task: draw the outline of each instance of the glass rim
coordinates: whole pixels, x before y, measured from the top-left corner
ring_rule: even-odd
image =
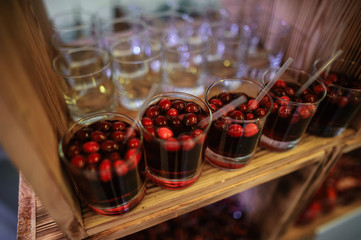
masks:
[[[74,170],[79,171],[86,174],[95,174],[99,171],[95,172],[87,169],[81,169],[77,168],[70,163],[70,159],[67,158],[63,150],[64,150],[63,144],[64,145],[65,136],[71,132],[76,126],[82,125],[85,127],[92,123],[95,123],[97,120],[96,118],[99,117],[99,121],[103,115],[109,116],[115,116],[127,119],[128,120],[133,123],[131,126],[137,126],[138,130],[138,133],[140,137],[140,141],[139,146],[134,149],[140,150],[143,146],[143,140],[144,142],[143,134],[140,127],[140,124],[132,118],[124,114],[116,112],[103,112],[99,113],[96,113],[88,115],[78,120],[71,125],[63,135],[59,141],[58,146],[58,153],[63,163],[68,167]],[[94,121],[92,122],[91,121],[85,124],[81,124],[94,118],[95,118]],[[111,169],[114,169],[113,165]],[[102,120],[106,120],[108,119],[104,119]]]
[[[304,106],[317,105],[326,97],[327,93],[327,89],[323,81],[319,76],[315,81],[317,81],[317,83],[321,85],[324,90],[323,94],[322,94],[321,98],[314,102],[310,103],[305,103],[295,102],[290,100],[286,100],[273,94],[271,90],[269,91],[272,96],[273,97],[278,100],[288,102],[292,104],[293,105]],[[291,71],[296,71],[306,75],[308,75],[308,79],[312,75],[301,69],[293,68],[289,67],[291,68],[286,69],[286,71],[284,72]],[[264,79],[265,77],[269,72],[278,70],[280,68],[269,68],[263,73],[262,78],[262,82],[264,85]],[[279,77],[281,78],[284,73]],[[308,89],[310,86],[307,88]]]
[[[128,40],[133,38],[134,36],[131,37],[127,38],[123,38],[118,40],[111,45],[109,52],[110,57],[112,61],[119,63],[134,64],[138,64],[151,61],[161,57],[163,53],[162,46],[161,48],[161,43],[153,39],[150,39],[151,44],[159,44],[160,46],[159,50],[153,50],[150,56],[147,55],[143,60],[128,61],[130,60],[121,60],[115,57],[113,53],[117,45],[123,42],[127,42]]]
[[[207,103],[198,97],[188,93],[182,92],[163,92],[152,97],[148,105],[140,114],[141,118],[143,116],[146,111],[147,108],[148,107],[158,99],[160,100],[162,96],[169,96],[169,98],[173,98],[172,94],[173,95],[179,96],[186,96],[195,99],[200,102],[204,105],[209,114],[209,120],[207,126],[201,131],[205,132],[209,132],[208,131],[212,122],[212,112]],[[144,131],[143,135],[148,135],[146,136],[153,138],[151,139],[156,139],[156,141],[163,143],[167,142],[167,139],[162,139],[158,137],[152,135],[148,132],[146,128],[142,123],[141,119],[140,118],[139,123],[140,127],[142,131]],[[201,138],[200,134],[193,139],[197,140]],[[175,97],[174,99],[179,99]]]
[[[349,87],[345,87],[334,83],[324,83],[326,82],[326,78],[320,75],[319,78],[321,78],[325,85],[341,89],[343,91],[351,91],[360,92],[361,94],[361,89],[353,88]],[[356,60],[350,60],[346,58],[339,58],[341,59],[336,59],[334,63],[338,63],[343,62],[349,64],[355,65],[357,64]],[[324,62],[328,59],[326,58],[317,58],[313,63],[313,69],[317,71],[318,70],[317,65],[319,63]],[[331,67],[332,69],[332,64]]]
[[[148,22],[150,21],[153,21],[155,19],[164,17],[177,18],[183,21],[187,24],[188,24],[192,25],[195,22],[193,18],[186,13],[181,13],[173,10],[169,10],[169,11],[158,12],[152,13],[147,13],[143,14],[144,23],[146,27],[146,29],[150,30],[151,32],[162,33],[166,30],[165,29],[155,26],[154,26]]]
[[[52,67],[54,71],[55,72],[61,76],[67,78],[80,78],[89,77],[95,74],[97,74],[103,71],[108,67],[110,66],[110,58],[109,54],[106,50],[96,47],[81,47],[79,48],[75,48],[65,52],[61,52],[53,59],[52,63]],[[67,74],[62,73],[64,72],[58,71],[57,64],[58,61],[63,58],[67,55],[79,52],[83,52],[81,51],[93,51],[94,53],[98,53],[102,55],[104,62],[103,66],[96,70],[90,73],[86,74],[79,75]]]
[[[77,29],[85,27],[91,27],[94,23],[94,18],[93,20],[94,15],[90,10],[84,9],[75,9],[70,11],[68,10],[64,10],[55,14],[54,15],[51,19],[51,25],[54,30],[59,31],[68,30]],[[56,24],[55,23],[57,19],[62,18],[67,18],[70,16],[75,16],[79,14],[85,16],[88,18],[89,18],[87,22],[91,24],[82,24],[78,26],[67,26]]]
[[[248,79],[240,78],[225,78],[218,80],[210,85],[206,90],[205,93],[205,99],[206,103],[210,109],[212,109],[211,108],[208,101],[207,96],[212,87],[214,87],[214,86],[224,82],[225,81],[243,81],[256,86],[260,88],[262,90],[259,92],[265,92],[264,89],[265,87],[258,83]],[[247,120],[247,119],[242,120],[240,119],[234,119],[230,118],[227,116],[220,116],[223,118],[227,118],[231,119],[232,122],[241,123],[250,123],[258,121],[260,121],[267,118],[267,116],[271,113],[273,106],[273,101],[272,96],[270,92],[269,92],[267,93],[266,94],[272,104],[272,105],[268,110],[264,116],[252,119]],[[212,119],[215,120],[217,119]]]

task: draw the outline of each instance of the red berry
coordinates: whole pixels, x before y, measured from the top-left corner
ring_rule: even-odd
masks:
[[[310,117],[311,115],[312,114],[308,111],[308,107],[306,106],[302,106],[297,109],[297,110],[299,114],[302,119],[306,119]]]
[[[259,109],[256,109],[256,113],[257,117],[261,118],[262,117],[266,115],[266,113],[265,109],[261,108],[257,108]]]
[[[158,105],[160,109],[160,110],[164,111],[168,111],[166,110],[170,109],[171,105],[171,101],[168,99],[163,99],[159,101]]]
[[[177,139],[173,138],[168,138],[168,139],[165,144],[165,148],[166,150],[171,152],[178,151],[180,148],[180,144]]]
[[[198,121],[197,116],[193,113],[189,113],[185,115],[183,119],[184,125],[188,126],[192,126],[196,124]]]
[[[126,123],[119,121],[115,122],[114,122],[112,126],[112,130],[115,131],[120,131],[125,129],[126,125]]]
[[[106,132],[107,130],[108,132],[111,128],[111,123],[107,121],[101,121],[103,122],[99,122],[95,124],[94,129]]]
[[[247,113],[246,115],[246,119],[249,120],[251,120],[255,118],[254,114],[252,113]]]
[[[218,108],[223,106],[223,103],[220,99],[214,98],[210,100],[209,103],[214,105]]]
[[[66,152],[67,152],[66,156],[70,158],[80,153],[81,151],[81,147],[77,144],[73,144],[75,145],[72,145],[68,147]]]
[[[229,103],[232,99],[231,100],[231,95],[229,93],[223,92],[225,93],[221,93],[219,97],[221,101],[225,103]]]
[[[141,159],[142,155],[142,153],[137,150],[138,149],[132,148],[128,150],[125,156],[125,157],[130,169],[135,168],[137,166]]]
[[[84,141],[90,140],[92,129],[87,127],[85,127],[77,131],[75,135],[77,140],[81,141],[82,142],[86,142]]]
[[[124,140],[126,136],[124,132],[120,131],[116,131],[112,133],[112,137],[114,141],[120,142]]]
[[[345,96],[340,96],[339,98],[338,96],[337,102],[340,107],[345,107],[348,103],[348,98]]]
[[[108,158],[113,161],[117,160],[121,158],[119,153],[117,152],[112,152],[108,154]]]
[[[286,87],[285,90],[286,95],[289,96],[294,96],[295,94],[294,89],[290,87]]]
[[[159,138],[163,139],[167,139],[171,137],[173,137],[173,133],[172,130],[168,129],[170,128],[164,127],[159,128],[157,129],[157,133],[159,137]]]
[[[186,134],[183,134],[178,137],[178,138],[181,144],[183,150],[185,150],[185,151],[193,149],[193,148],[196,144],[191,136]]]
[[[157,116],[154,122],[156,126],[160,127],[165,126],[169,125],[168,124],[168,120],[165,116],[161,115],[158,115],[160,116]]]
[[[91,133],[91,139],[94,141],[99,142],[103,141],[107,139],[107,137],[105,133],[101,131],[95,131]]]
[[[305,102],[310,103],[312,103],[316,101],[316,97],[312,94],[307,94],[304,96]]]
[[[278,115],[283,118],[286,118],[290,116],[291,114],[291,108],[287,106],[280,106],[278,110]]]
[[[128,171],[128,167],[126,163],[122,160],[118,159],[120,160],[116,160],[113,165],[114,167],[115,172],[118,176],[122,176],[126,174]]]
[[[107,140],[103,142],[102,142],[101,146],[101,150],[105,152],[111,152],[117,150],[118,150],[119,146],[115,141],[111,140]]]
[[[234,110],[236,111],[232,111],[229,116],[234,119],[239,120],[244,120],[245,118],[244,114],[239,110]]]
[[[196,104],[192,102],[190,102],[186,104],[185,107],[185,111],[189,113],[195,113],[199,112],[199,106]]]
[[[279,79],[275,82],[275,86],[278,87],[282,88],[286,88],[287,85],[286,84],[283,80]]]
[[[257,125],[253,123],[250,123],[246,125],[244,129],[244,135],[245,137],[249,137],[253,136],[259,132],[258,126]]]
[[[144,135],[144,139],[149,142],[150,141],[153,139],[151,138],[156,136],[156,131],[154,127],[152,126],[149,127],[147,127],[146,130],[147,131]]]
[[[143,126],[146,127],[153,125],[153,120],[152,119],[148,117],[144,117],[141,122],[142,122]]]
[[[316,106],[314,105],[310,105],[307,107],[309,112],[312,114],[314,114],[316,110]]]
[[[218,109],[216,105],[212,104],[209,104],[210,107],[213,112],[216,111],[218,110],[216,109]]]
[[[126,129],[126,138],[130,138],[135,137],[137,136],[137,132],[135,128],[134,127],[130,127]]]
[[[284,96],[280,97],[280,98],[278,102],[279,105],[284,106],[289,104],[290,98],[287,96]]]
[[[85,158],[81,155],[75,155],[71,160],[71,164],[75,167],[80,169],[84,167],[85,165]]]
[[[107,182],[111,180],[112,178],[112,173],[111,169],[112,165],[110,160],[108,159],[104,159],[101,163],[99,167],[99,174],[101,181]]]
[[[259,107],[259,103],[254,99],[250,99],[249,101],[248,99],[247,105],[247,109],[250,111],[252,111],[258,108]]]
[[[178,116],[178,110],[174,108],[170,108],[167,112],[166,115],[171,117]]]
[[[247,105],[243,104],[241,104],[238,108],[240,111],[245,112],[247,111]]]
[[[133,148],[138,148],[140,143],[140,139],[136,138],[133,138],[129,140],[128,143],[128,147]]]
[[[94,164],[100,161],[101,157],[102,156],[98,153],[92,153],[87,156],[88,163],[93,164]]]
[[[177,116],[175,117],[170,118],[170,125],[175,128],[177,128],[181,126],[181,121],[180,117]]]
[[[270,100],[268,96],[266,94],[261,100],[259,104],[262,106],[266,105]]]
[[[151,117],[151,118],[155,117],[159,115],[160,111],[158,106],[152,106],[148,108],[146,112],[146,116]]]
[[[205,140],[206,136],[205,135],[201,129],[195,129],[194,131],[193,129],[192,136],[192,137],[197,139],[197,141],[199,144],[203,144]]]
[[[330,83],[333,83],[338,81],[338,78],[336,74],[329,74],[327,77],[326,81]]]
[[[320,94],[324,92],[322,91],[324,91],[322,86],[320,85],[316,85],[313,90],[314,90],[315,94],[319,95]]]
[[[185,102],[181,100],[174,100],[172,103],[173,107],[176,108],[180,113],[185,107]]]
[[[91,153],[96,152],[98,151],[100,147],[98,143],[94,141],[90,141],[83,144],[83,151],[87,153]]]
[[[266,105],[267,109],[268,109],[272,106],[272,111],[271,109],[272,113],[273,113],[277,112],[279,107],[279,105],[275,102],[274,101],[272,105],[271,103],[272,102],[268,102]]]
[[[241,137],[243,134],[243,128],[238,124],[233,124],[231,125],[230,125],[227,131],[227,134],[232,137]]]

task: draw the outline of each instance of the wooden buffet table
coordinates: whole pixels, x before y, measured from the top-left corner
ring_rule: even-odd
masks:
[[[144,229],[193,210],[197,209],[264,183],[271,181],[309,166],[308,176],[288,202],[288,206],[284,209],[279,227],[273,230],[272,236],[277,237],[291,221],[294,216],[295,209],[304,204],[305,198],[309,197],[334,163],[342,153],[361,147],[361,136],[354,137],[355,131],[349,129],[336,138],[320,138],[306,134],[296,148],[285,152],[273,152],[259,148],[256,153],[255,157],[248,166],[237,171],[225,171],[217,169],[207,163],[205,164],[200,178],[194,185],[182,190],[166,190],[148,182],[146,195],[141,203],[133,210],[120,216],[114,217],[108,217],[97,215],[88,208],[83,206],[82,211],[83,226],[87,235],[87,239],[116,239]],[[19,239],[29,239],[25,236],[36,236],[36,239],[64,239],[65,237],[44,208],[25,180],[21,177],[20,182],[19,205],[19,220],[18,235]]]

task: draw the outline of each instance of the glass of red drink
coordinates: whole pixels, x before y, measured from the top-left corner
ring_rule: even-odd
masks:
[[[321,79],[317,79],[307,88],[302,93],[297,94],[298,89],[310,78],[310,75],[302,70],[289,68],[281,76],[274,84],[270,91],[273,99],[273,107],[271,112],[266,121],[260,141],[260,145],[271,150],[281,151],[291,149],[297,146],[297,145],[308,126],[320,103],[326,95],[326,88]],[[264,74],[262,78],[263,85],[266,85],[273,77],[277,69],[269,69]]]
[[[358,74],[354,71],[359,67],[355,62],[342,59],[335,61],[329,70],[328,75],[325,71],[321,75],[327,88],[327,95],[320,105],[308,128],[308,132],[312,134],[324,137],[334,137],[340,135],[347,127],[350,121],[359,110],[361,106],[361,81],[360,74]],[[323,64],[322,60],[316,60],[314,64],[314,70],[317,71]]]
[[[140,124],[144,135],[144,145],[146,157],[146,174],[154,183],[164,188],[171,189],[181,189],[192,185],[200,176],[204,160],[205,140],[211,118],[211,113],[208,107],[201,99],[189,94],[177,92],[166,92],[153,97],[145,111],[143,112]],[[205,124],[199,124],[204,119]]]
[[[210,85],[206,91],[205,97],[206,101],[212,112],[216,111],[239,97],[243,98],[241,103],[230,111],[218,118],[213,120],[207,136],[207,147],[205,156],[207,161],[216,167],[227,170],[235,170],[244,167],[252,158],[255,152],[265,121],[271,110],[273,103],[271,95],[267,93],[258,103],[255,99],[259,93],[263,91],[264,87],[257,83],[243,79],[232,78],[230,79],[222,79]]]
[[[126,212],[133,208],[141,201],[145,194],[146,189],[145,184],[145,167],[143,153],[143,137],[138,124],[132,119],[124,115],[116,113],[99,113],[81,119],[74,124],[66,133],[59,144],[59,154],[75,189],[80,199],[98,214],[109,216],[116,215]]]

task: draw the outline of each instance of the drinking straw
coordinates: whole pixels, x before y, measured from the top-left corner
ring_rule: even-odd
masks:
[[[342,34],[343,34],[346,27],[346,26],[345,22],[341,22],[340,26],[338,30],[338,33],[336,37],[333,45],[333,49],[332,54],[335,54],[335,52],[340,41]],[[331,63],[326,69],[326,76],[328,76],[331,66]]]
[[[224,106],[213,113],[212,116],[213,119],[216,119],[228,112],[234,109],[238,106],[246,101],[246,97],[242,95]],[[286,62],[279,70],[275,75],[272,80],[268,83],[264,90],[256,97],[255,101],[260,101],[271,88],[276,81],[283,73],[289,66],[293,61],[293,59],[289,58]],[[209,117],[205,118],[198,123],[199,125],[203,125],[207,122],[208,122],[211,116],[207,116]],[[254,101],[251,105],[255,104],[255,102]]]
[[[293,62],[293,58],[288,58],[288,59],[285,63],[274,76],[267,84],[265,88],[260,92],[252,103],[248,108],[250,108],[255,107],[252,105],[259,103],[266,94],[268,93],[275,83]]]
[[[312,76],[306,81],[296,93],[296,95],[298,95],[300,94],[312,84],[328,66],[334,62],[343,52],[343,50],[339,49],[322,67]]]

